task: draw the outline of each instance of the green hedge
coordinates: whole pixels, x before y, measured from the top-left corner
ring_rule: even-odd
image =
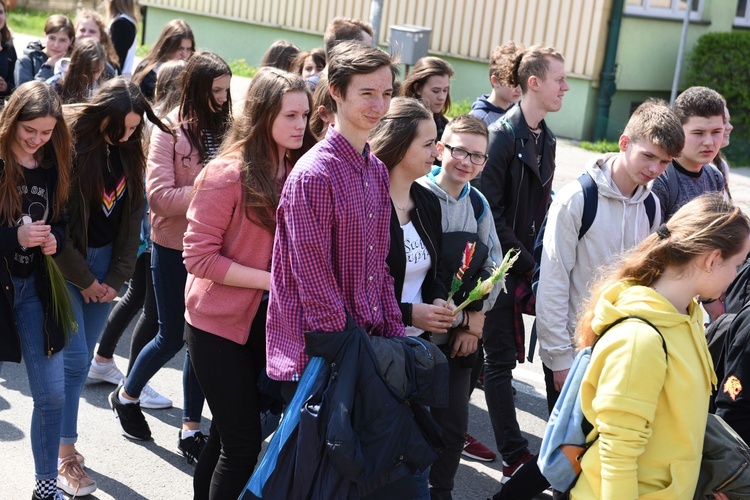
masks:
[[[750,31],[736,31],[735,32],[707,33],[699,38],[690,55],[688,63],[687,81],[689,85],[701,85],[715,89],[726,99],[732,122],[735,127],[730,145],[725,151],[731,163],[740,166],[750,166],[750,151],[747,146],[747,141],[750,137],[750,56]]]

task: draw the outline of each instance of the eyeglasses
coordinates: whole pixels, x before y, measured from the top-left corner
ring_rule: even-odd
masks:
[[[451,146],[447,144],[443,144],[450,152],[452,157],[457,160],[464,160],[467,156],[470,158],[470,162],[475,165],[480,166],[485,164],[489,157],[489,156],[485,154],[475,153],[471,153],[461,148]]]

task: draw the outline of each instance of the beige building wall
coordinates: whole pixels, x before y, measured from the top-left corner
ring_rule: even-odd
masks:
[[[529,45],[540,42],[553,45],[565,55],[567,69],[572,75],[588,79],[597,79],[603,59],[607,24],[613,0],[383,0],[381,40],[385,40],[389,33],[388,28],[395,24],[410,24],[432,28],[430,51],[434,53],[473,60],[487,60],[493,47],[508,40]],[[370,15],[371,0],[141,0],[140,4],[203,15],[309,33],[322,34],[333,16],[345,16],[368,20]]]

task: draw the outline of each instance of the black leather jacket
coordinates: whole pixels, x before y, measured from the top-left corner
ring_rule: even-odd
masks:
[[[489,128],[489,159],[481,177],[481,190],[489,202],[502,248],[506,251],[512,248],[519,248],[521,252],[519,259],[510,272],[516,276],[534,269],[533,248],[537,232],[543,221],[551,200],[551,190],[555,167],[556,139],[543,120],[540,124],[544,132],[544,138],[541,170],[538,166],[534,142],[520,106],[515,106]]]

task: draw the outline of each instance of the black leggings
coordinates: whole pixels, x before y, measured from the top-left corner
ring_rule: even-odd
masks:
[[[97,352],[98,355],[108,359],[112,358],[118,342],[126,329],[138,311],[143,307],[142,312],[135,327],[131,341],[129,362],[127,371],[128,375],[136,358],[141,351],[156,335],[158,331],[158,320],[151,268],[151,252],[145,252],[137,258],[135,270],[125,294],[111,310],[101,338]]]
[[[194,500],[220,500],[239,497],[252,473],[261,450],[261,429],[258,384],[258,376],[265,363],[265,329],[267,301],[263,301],[251,326],[249,339],[244,346],[186,324],[185,331],[191,362],[213,416],[209,437],[196,466],[194,476]]]

